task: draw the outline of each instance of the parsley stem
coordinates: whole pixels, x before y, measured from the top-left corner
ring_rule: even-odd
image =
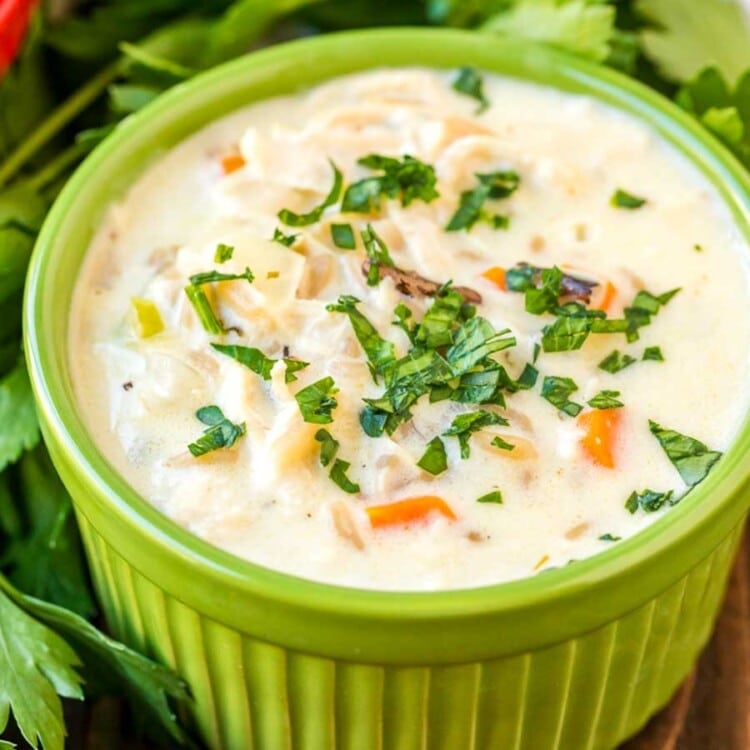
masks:
[[[96,76],[79,89],[47,117],[8,157],[0,167],[0,187],[6,185],[31,158],[69,123],[98,98],[121,72],[125,58],[121,58],[100,71]]]

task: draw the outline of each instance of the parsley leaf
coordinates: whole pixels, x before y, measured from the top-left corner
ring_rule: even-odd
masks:
[[[541,394],[543,398],[568,416],[575,417],[582,411],[583,407],[580,405],[571,401],[569,397],[578,390],[578,386],[570,377],[546,376],[543,381]]]
[[[608,355],[598,364],[598,368],[613,374],[619,372],[637,361],[635,358],[618,350],[614,350]]]
[[[650,347],[646,347],[642,356],[642,360],[647,361],[665,361],[660,347],[656,346],[652,346]]]
[[[347,188],[344,194],[341,208],[342,212],[370,213],[380,209],[380,201],[382,196],[393,199],[400,198],[401,204],[405,207],[415,200],[419,200],[429,203],[440,195],[436,189],[437,178],[433,167],[407,154],[402,159],[374,154],[358,159],[358,164],[372,170],[382,172],[382,174],[364,179],[354,183]]]
[[[461,375],[467,372],[488,356],[516,345],[516,339],[510,333],[510,329],[495,331],[491,323],[482,317],[473,317],[459,327],[455,336],[453,345],[446,351],[446,359],[455,375]]]
[[[480,114],[486,110],[490,104],[483,91],[483,81],[481,76],[476,69],[467,66],[460,69],[456,78],[453,82],[452,87],[456,91],[472,98],[479,102],[479,106],[475,114]]]
[[[495,436],[491,441],[491,445],[501,450],[509,451],[514,450],[516,446],[506,441],[499,436]]]
[[[0,470],[17,460],[23,451],[32,449],[39,441],[39,429],[33,397],[24,361],[20,359],[14,369],[0,380]]]
[[[231,259],[234,251],[234,246],[228,245],[220,242],[217,246],[215,251],[214,262],[218,264],[221,264]]]
[[[278,217],[282,222],[288,226],[299,227],[313,224],[320,220],[326,208],[333,205],[337,202],[340,195],[343,184],[343,175],[334,163],[329,160],[334,175],[333,184],[328,194],[324,199],[322,203],[305,214],[298,214],[288,209],[283,209],[278,213]]]
[[[481,503],[487,503],[502,504],[503,502],[502,493],[498,490],[492,491],[478,498],[477,498],[476,502]]]
[[[639,339],[638,329],[650,325],[652,316],[657,314],[663,306],[667,304],[681,289],[676,288],[659,295],[655,295],[643,289],[637,293],[632,304],[624,310],[624,317],[627,322],[626,337],[629,343]]]
[[[496,425],[508,426],[509,421],[496,413],[483,410],[476,411],[460,414],[454,418],[450,427],[442,434],[445,436],[453,436],[457,437],[460,447],[460,454],[462,459],[467,459],[470,455],[470,449],[469,440],[472,434],[489,426]]]
[[[385,367],[395,361],[395,349],[393,343],[382,338],[372,324],[355,306],[361,301],[350,295],[341,295],[337,302],[327,305],[326,309],[330,312],[337,312],[346,314],[349,318],[352,327],[356,336],[368,358],[373,373],[382,373]]]
[[[619,541],[623,538],[621,536],[617,536],[610,533],[605,533],[597,538],[602,541],[613,542]]]
[[[245,434],[246,427],[245,423],[235,424],[226,418],[218,406],[212,405],[200,408],[195,415],[207,428],[202,436],[188,446],[189,451],[195,458],[215,450],[232,447],[240,436]]]
[[[320,458],[320,462],[323,467],[328,466],[334,458],[341,444],[332,436],[328,430],[321,428],[315,434],[314,439],[321,443]]]
[[[434,437],[427,445],[426,451],[416,464],[425,471],[433,475],[437,475],[443,472],[447,469],[447,458],[444,443],[439,437]]]
[[[660,426],[655,422],[649,419],[649,427],[652,434],[656,437],[667,456],[687,485],[692,487],[703,480],[714,465],[723,456],[721,452],[711,450],[703,443],[696,439]]]
[[[271,370],[278,360],[267,357],[260,349],[236,345],[226,345],[211,343],[212,348],[218,352],[232,358],[257,374],[264,380],[271,380]],[[285,382],[292,382],[297,379],[294,373],[307,367],[310,363],[291,358],[283,358],[286,365]]]
[[[586,403],[593,408],[600,409],[611,409],[623,407],[625,405],[617,398],[621,395],[619,391],[611,390],[602,390]]]
[[[333,422],[331,413],[339,404],[333,395],[338,391],[332,377],[327,376],[304,388],[295,394],[304,422],[324,424]]]
[[[385,242],[378,236],[371,224],[368,223],[367,227],[361,231],[361,236],[369,262],[366,279],[369,286],[377,286],[380,282],[380,265],[392,268],[396,268]]]
[[[292,234],[288,235],[284,233],[277,227],[274,230],[273,236],[271,239],[272,241],[282,245],[283,246],[289,248],[294,244],[300,235],[298,234]]]
[[[613,207],[633,210],[641,207],[648,202],[646,199],[632,194],[622,189],[618,188],[610,199],[610,205]]]
[[[353,229],[350,224],[332,223],[330,226],[332,240],[335,246],[341,249],[352,250],[356,249],[356,241]]]
[[[350,467],[350,463],[340,459],[336,459],[330,472],[330,478],[344,491],[352,494],[360,491],[360,485],[350,480],[346,475],[346,473]]]
[[[474,189],[463,191],[460,196],[459,207],[449,221],[446,227],[446,231],[459,231],[463,229],[470,230],[479,220],[490,224],[494,229],[507,228],[507,217],[490,213],[485,210],[484,205],[487,200],[495,200],[504,199],[512,195],[520,185],[520,176],[514,171],[498,171],[491,173],[476,173],[478,184]]]
[[[665,493],[655,491],[647,489],[639,493],[634,490],[625,502],[625,507],[632,515],[640,508],[646,512],[654,512],[660,509],[666,503],[674,506],[679,500],[672,500],[674,492],[671,490]]]

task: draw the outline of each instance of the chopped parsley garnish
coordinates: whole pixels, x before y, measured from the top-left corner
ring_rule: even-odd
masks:
[[[475,99],[480,105],[475,114],[480,114],[486,110],[490,104],[483,91],[483,82],[482,78],[476,69],[467,66],[459,69],[458,74],[451,87],[458,92]]]
[[[563,272],[557,267],[546,268],[538,267],[525,263],[520,263],[514,267],[507,270],[505,279],[508,290],[525,293],[526,297],[525,301],[527,311],[536,314],[556,311],[562,297],[575,301],[589,302],[594,287],[599,286],[597,282],[584,279]]]
[[[447,458],[444,443],[439,437],[435,437],[428,443],[424,454],[416,464],[425,471],[433,475],[437,475],[443,472],[447,469]]]
[[[496,436],[492,439],[491,444],[492,446],[502,450],[510,451],[515,449],[515,445],[508,442],[503,439],[499,436]]]
[[[254,275],[252,271],[246,267],[245,271],[239,274],[225,273],[214,271],[203,272],[190,276],[190,283],[194,286],[199,286],[210,283],[240,280],[246,280],[251,284],[254,279]]]
[[[350,295],[341,295],[337,302],[327,305],[326,309],[330,312],[337,312],[346,314],[349,318],[352,327],[356,336],[367,356],[370,366],[374,373],[382,373],[385,367],[395,361],[395,349],[393,343],[382,338],[372,324],[355,306],[361,301]]]
[[[321,442],[320,458],[320,462],[323,467],[327,467],[335,457],[340,445],[338,441],[334,439],[328,430],[321,428],[316,433],[314,437],[316,441]]]
[[[340,487],[343,491],[352,494],[360,492],[360,485],[352,481],[347,477],[346,473],[350,467],[350,463],[340,459],[336,459],[331,470],[329,475],[332,481]]]
[[[313,224],[320,220],[326,208],[333,205],[338,201],[343,185],[343,178],[342,174],[335,164],[329,160],[334,175],[333,184],[328,194],[325,198],[322,203],[307,213],[303,214],[298,214],[288,209],[283,209],[278,213],[278,217],[282,222],[288,226],[299,227]]]
[[[353,228],[350,224],[334,223],[330,225],[332,240],[335,246],[341,249],[352,250],[356,249],[356,240]]]
[[[621,536],[617,536],[610,533],[606,533],[598,537],[599,540],[609,542],[614,542],[619,541],[623,538]]]
[[[665,453],[678,472],[685,483],[691,487],[702,481],[714,465],[722,457],[722,452],[710,450],[705,444],[698,440],[675,431],[661,427],[655,422],[649,419],[649,427],[652,434],[656,437]]]
[[[506,426],[509,424],[508,420],[496,413],[483,410],[477,410],[477,411],[461,414],[455,417],[449,429],[442,434],[445,436],[452,436],[457,437],[460,447],[460,454],[462,459],[467,459],[470,455],[470,449],[469,440],[472,434],[489,426],[497,425]]]
[[[633,210],[642,207],[647,201],[646,199],[632,194],[622,189],[617,189],[610,199],[610,205],[614,207]]]
[[[671,490],[665,493],[655,491],[647,489],[639,493],[634,490],[625,502],[625,508],[632,514],[636,512],[639,508],[646,512],[654,512],[660,509],[666,502],[670,505],[675,505],[680,499],[673,499],[674,492]]]
[[[381,279],[380,270],[380,266],[386,266],[392,268],[396,268],[385,242],[378,236],[371,224],[368,223],[367,227],[361,231],[361,236],[369,262],[367,270],[367,284],[370,286],[375,286],[379,284]]]
[[[610,409],[620,408],[625,405],[618,398],[621,392],[613,390],[602,390],[586,403],[593,408],[605,410]]]
[[[499,490],[495,490],[477,498],[476,502],[481,503],[487,503],[502,504],[503,502],[502,494]]]
[[[215,251],[214,262],[218,264],[221,264],[231,259],[234,251],[234,246],[228,245],[220,242],[217,246]]]
[[[629,343],[635,341],[639,338],[638,329],[651,324],[651,317],[659,312],[662,306],[666,305],[681,289],[677,288],[657,296],[645,290],[639,291],[630,307],[625,308],[624,315],[627,324],[626,336]]]
[[[541,395],[545,399],[559,410],[571,417],[575,417],[582,411],[583,407],[579,404],[570,401],[570,397],[578,388],[577,384],[570,378],[566,377],[550,376],[545,376],[543,381]]]
[[[290,248],[296,241],[300,235],[298,234],[290,234],[288,235],[284,233],[277,227],[274,230],[272,241],[277,242],[285,247]]]
[[[222,448],[228,448],[233,446],[239,437],[245,434],[246,428],[245,423],[235,424],[226,418],[219,407],[215,405],[209,405],[198,410],[195,415],[207,428],[201,437],[188,445],[188,449],[195,458]]]
[[[483,207],[487,200],[499,200],[511,196],[517,189],[520,183],[520,176],[514,171],[507,170],[490,173],[475,173],[478,183],[475,188],[461,192],[459,206],[445,228],[449,231],[469,230],[479,221],[485,222],[496,229],[505,229],[508,225],[507,217],[489,212]]]
[[[235,360],[248,368],[266,380],[271,379],[271,370],[278,360],[267,357],[260,349],[236,345],[227,345],[211,343],[213,349]],[[300,360],[289,358],[283,358],[286,365],[285,380],[289,384],[297,379],[294,373],[307,367],[309,363]]]
[[[652,346],[646,348],[643,353],[642,360],[647,361],[665,361],[660,347],[656,346]]]
[[[331,412],[337,407],[338,403],[334,395],[338,391],[332,377],[328,376],[302,389],[295,395],[304,421],[310,423],[325,424],[333,422]]]
[[[599,368],[607,372],[614,374],[628,367],[637,361],[635,358],[618,350],[614,350],[601,361],[598,365]]]
[[[203,327],[208,333],[216,335],[220,334],[224,331],[222,324],[216,316],[210,303],[204,291],[200,286],[193,285],[189,285],[185,288],[185,292],[195,311]]]
[[[439,196],[436,187],[437,179],[434,167],[406,154],[402,159],[374,154],[358,159],[358,164],[372,170],[381,172],[382,174],[366,178],[352,184],[345,190],[341,208],[342,212],[370,213],[379,210],[382,197],[393,199],[400,198],[401,204],[405,207],[415,200],[420,200],[428,203]]]

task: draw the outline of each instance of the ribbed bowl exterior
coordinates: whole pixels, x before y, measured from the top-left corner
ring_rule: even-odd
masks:
[[[171,666],[187,680],[195,699],[189,718],[211,750],[609,750],[637,731],[658,708],[665,704],[691,668],[712,629],[744,524],[740,524],[712,553],[658,597],[608,625],[548,648],[498,659],[446,666],[415,665],[410,667],[340,661],[289,649],[253,638],[199,612],[166,593],[158,583],[158,570],[148,576],[122,557],[79,512],[78,517],[98,596],[113,632],[126,643]]]
[[[732,447],[702,484],[644,531],[576,564],[508,584],[451,592],[377,592],[328,586],[284,575],[238,559],[199,540],[169,520],[133,491],[99,451],[79,413],[68,365],[68,312],[77,271],[106,206],[115,201],[153,160],[204,125],[252,101],[309,86],[336,75],[386,65],[475,66],[600,99],[647,121],[706,174],[750,242],[750,182],[746,171],[693,120],[650,90],[611,71],[528,43],[452,30],[393,29],[332,35],[275,47],[223,66],[174,89],[122,124],[86,161],[64,188],[43,227],[30,267],[25,306],[25,349],[43,431],[53,460],[74,501],[99,598],[112,631],[125,642],[173,668],[186,680],[195,698],[187,718],[212,750],[608,750],[639,729],[687,675],[711,631],[750,500],[750,424],[746,421]]]

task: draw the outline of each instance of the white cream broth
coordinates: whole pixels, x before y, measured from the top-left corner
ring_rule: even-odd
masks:
[[[71,358],[77,397],[92,434],[109,460],[154,506],[201,538],[255,563],[308,578],[356,587],[411,590],[473,587],[527,576],[612,547],[602,536],[628,538],[670,510],[628,512],[624,503],[635,489],[684,494],[688,488],[649,429],[649,420],[700,440],[713,450],[726,451],[746,414],[750,329],[746,243],[710,184],[647,126],[588,98],[486,74],[483,91],[492,105],[479,115],[477,101],[452,89],[456,72],[382,70],[340,78],[300,94],[254,104],[205,128],[157,161],[109,212],[83,263],[71,314]],[[421,398],[392,436],[368,437],[358,422],[364,399],[383,395],[383,379],[374,382],[347,315],[325,310],[344,293],[361,300],[358,308],[402,358],[411,347],[406,335],[392,324],[396,305],[407,304],[417,322],[435,300],[401,293],[389,276],[368,287],[362,269],[365,253],[360,233],[370,221],[398,268],[479,292],[478,315],[516,337],[517,345],[491,356],[517,379],[554,316],[526,313],[523,293],[504,290],[481,275],[491,267],[512,268],[521,261],[599,282],[588,307],[601,303],[607,281],[616,289],[606,314],[620,320],[640,288],[658,294],[681,288],[630,344],[622,333],[591,334],[580,351],[542,352],[535,363],[540,375],[534,389],[505,394],[506,407]],[[331,159],[344,174],[344,186],[379,173],[356,163],[372,153],[400,158],[408,154],[435,168],[439,196],[430,202],[383,197],[379,212],[341,214],[340,199],[317,222],[299,228],[284,226],[276,216],[282,208],[305,213],[322,202],[332,185]],[[579,389],[569,398],[593,412],[585,403],[603,389],[620,391],[610,469],[584,448],[585,418],[567,416],[540,395],[544,376],[572,377]],[[521,184],[508,198],[486,201],[486,210],[510,217],[505,230],[480,221],[469,230],[445,231],[463,192],[477,187],[476,172],[517,171]],[[458,414],[482,409],[503,416],[510,424],[485,428],[469,437],[470,457],[461,459],[457,438],[444,435],[448,469],[435,477],[417,466],[429,441],[445,432]],[[184,291],[190,275],[201,272],[241,273],[249,266],[256,278],[201,286],[227,333],[207,334]],[[205,430],[195,411],[216,404],[228,419],[247,430],[234,444],[195,458],[187,449]],[[268,380],[211,347],[211,342],[254,347],[276,360],[288,356],[310,363],[287,385],[280,362]],[[366,509],[422,496],[440,497],[454,513],[425,512],[414,521],[374,527]],[[339,388],[330,424],[306,423],[294,394],[329,375]],[[351,494],[338,487],[321,464],[316,432],[323,427],[341,444],[336,457],[351,464],[345,475],[361,489]],[[154,302],[164,322],[163,332],[139,338],[131,298]],[[330,236],[330,223],[350,223],[358,238],[355,251],[336,248]],[[615,348],[639,360],[614,375],[596,365]],[[618,187],[648,200],[638,209],[613,208],[609,200]],[[269,240],[276,228],[299,236],[291,249]],[[233,258],[219,265],[213,260],[218,243],[234,246]],[[239,152],[245,165],[226,174],[221,160]],[[665,361],[640,361],[646,347],[659,346]],[[497,434],[516,447],[511,452],[490,445]],[[503,504],[476,500],[500,490]]]

